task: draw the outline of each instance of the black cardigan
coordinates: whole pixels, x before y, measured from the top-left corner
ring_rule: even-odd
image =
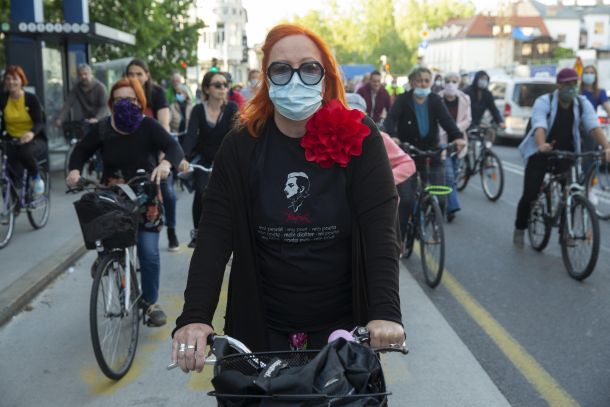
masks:
[[[46,140],[46,137],[44,129],[44,117],[41,105],[35,94],[24,91],[26,108],[32,120],[33,126],[32,131],[36,137]],[[0,95],[0,116],[3,116],[4,110],[8,102],[9,94],[8,92],[2,92]],[[4,120],[0,120],[1,124],[0,130],[2,135],[6,129],[5,122]]]
[[[251,168],[257,157],[260,138],[253,138],[243,129],[227,135],[216,157],[215,165],[204,199],[197,243],[190,265],[183,312],[176,322],[177,329],[190,323],[205,323],[210,325],[218,303],[225,267],[232,252],[233,256],[229,281],[225,327],[225,333],[237,338],[256,351],[269,350],[263,302],[261,297],[260,278],[252,217],[251,196],[249,179]],[[401,317],[398,278],[399,272],[399,245],[396,238],[397,194],[387,154],[378,130],[367,117],[364,121],[371,129],[371,134],[364,139],[362,156],[352,158],[346,170],[349,200],[352,208],[352,263],[353,315],[355,324],[365,325],[371,320],[380,319],[401,323]]]
[[[189,161],[195,156],[201,153],[204,165],[211,165],[224,137],[229,133],[233,126],[234,117],[238,110],[238,105],[232,102],[228,102],[225,106],[220,119],[217,123],[215,127],[210,127],[207,122],[204,107],[202,103],[195,105],[190,116],[188,126],[187,133],[182,144],[185,155]]]
[[[386,130],[391,136],[399,138],[401,142],[407,142],[421,148],[428,149],[437,147],[439,143],[439,124],[447,133],[449,142],[463,137],[454,120],[448,111],[440,96],[433,93],[428,96],[429,133],[425,138],[421,138],[414,108],[414,102],[413,90],[397,96],[395,102],[392,106],[389,113],[384,122],[384,126]]]

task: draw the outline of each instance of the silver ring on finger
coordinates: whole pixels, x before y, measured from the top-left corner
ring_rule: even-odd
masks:
[[[185,352],[186,350],[186,345],[185,343],[181,343],[180,345],[179,343],[179,347],[178,352]]]
[[[195,345],[189,345],[185,348],[189,350],[192,349],[194,349],[192,350],[196,349],[196,346]]]

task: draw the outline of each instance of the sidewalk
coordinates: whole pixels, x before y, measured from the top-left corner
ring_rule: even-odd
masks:
[[[400,284],[403,318],[407,332],[407,343],[410,350],[409,355],[387,354],[382,357],[386,381],[391,392],[390,405],[428,407],[456,406],[473,407],[501,407],[510,405],[471,353],[449,325],[405,267],[401,263]],[[42,289],[67,269],[82,255],[82,240],[72,203],[77,197],[73,195],[65,195],[61,177],[55,175],[54,179],[51,216],[48,225],[40,231],[31,231],[25,215],[18,218],[15,236],[6,248],[0,251],[0,325],[9,321],[12,314],[4,312],[8,319],[2,320],[3,307],[8,303],[18,304],[20,308],[31,302],[35,294],[36,284]],[[182,246],[187,243],[186,237],[190,228],[190,212],[191,196],[179,193],[178,206],[178,223]],[[165,383],[168,400],[184,400],[184,386],[170,386]],[[167,242],[164,232],[160,241],[162,262],[177,261],[166,249]],[[215,402],[197,392],[192,394],[199,404],[213,406]],[[108,400],[96,397],[96,402],[105,405]],[[163,347],[163,362],[167,355]],[[166,290],[170,288],[171,284],[164,284]],[[180,296],[178,290],[171,295]],[[175,278],[175,275],[163,278]]]

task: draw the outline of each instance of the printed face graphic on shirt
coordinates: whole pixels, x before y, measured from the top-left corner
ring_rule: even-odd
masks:
[[[304,199],[309,196],[310,181],[306,173],[299,172],[288,173],[284,191],[286,197],[289,201],[289,208],[296,213],[302,205]]]

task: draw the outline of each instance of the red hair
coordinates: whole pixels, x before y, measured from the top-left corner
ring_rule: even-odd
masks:
[[[133,89],[137,99],[143,112],[147,106],[146,97],[144,91],[140,83],[137,79],[133,79],[125,77],[116,82],[112,87],[109,94],[108,105],[111,110],[113,106],[113,94],[115,90],[125,87],[129,87]]]
[[[303,35],[309,38],[316,46],[321,54],[321,62],[325,71],[323,101],[323,105],[335,99],[346,105],[344,89],[336,62],[328,46],[323,39],[309,29],[293,24],[280,24],[271,29],[267,35],[265,42],[262,48],[263,55],[261,88],[246,106],[240,116],[241,122],[247,127],[249,134],[255,137],[261,132],[264,125],[274,115],[274,107],[268,95],[269,87],[269,82],[266,72],[269,65],[269,54],[274,45],[283,38],[294,35]]]
[[[7,67],[4,75],[10,75],[19,77],[22,83],[22,86],[27,86],[28,82],[27,77],[25,73],[21,67],[17,65],[11,65]]]

